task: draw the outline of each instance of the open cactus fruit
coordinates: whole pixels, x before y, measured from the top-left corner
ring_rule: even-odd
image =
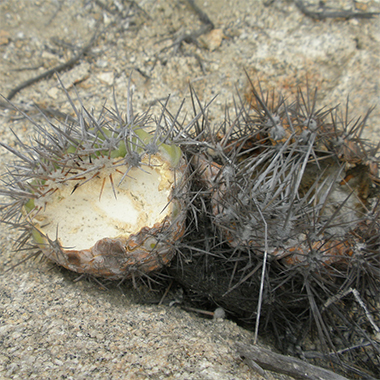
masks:
[[[11,191],[5,192],[15,200],[8,208],[5,221],[9,221],[18,206],[21,212],[18,216],[18,226],[31,234],[36,245],[47,257],[63,267],[77,272],[115,279],[138,277],[162,267],[170,261],[175,253],[174,244],[183,234],[185,229],[186,209],[185,198],[179,193],[186,190],[186,163],[180,148],[170,142],[169,137],[159,125],[154,124],[154,129],[150,132],[152,121],[148,114],[139,119],[133,118],[124,121],[118,112],[105,111],[97,120],[83,108],[79,112],[73,104],[78,119],[73,123],[56,126],[50,121],[47,128],[36,124],[37,135],[30,146],[22,144],[23,152],[16,153],[19,159],[10,170]],[[14,148],[7,147],[14,154]]]

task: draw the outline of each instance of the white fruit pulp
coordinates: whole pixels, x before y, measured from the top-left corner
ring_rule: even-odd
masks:
[[[125,166],[113,166],[109,164],[95,177],[80,186],[74,187],[84,181],[72,180],[67,181],[57,186],[57,181],[49,181],[51,188],[57,190],[40,197],[35,203],[37,208],[41,207],[40,211],[35,215],[34,221],[38,222],[37,228],[52,240],[58,239],[63,248],[79,250],[91,248],[97,241],[103,238],[115,238],[122,237],[127,238],[131,234],[137,233],[144,227],[152,227],[155,223],[163,221],[166,216],[171,214],[172,207],[168,204],[174,180],[173,173],[164,162],[150,159],[150,165],[139,168],[131,168],[123,181],[119,184],[125,171]],[[109,175],[112,174],[113,188]]]

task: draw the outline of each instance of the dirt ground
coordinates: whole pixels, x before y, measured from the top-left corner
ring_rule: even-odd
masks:
[[[112,103],[112,92],[114,87],[119,106],[122,110],[127,94],[128,79],[131,73],[136,111],[143,110],[170,95],[173,111],[184,99],[189,98],[189,85],[193,86],[201,100],[205,102],[218,95],[209,111],[219,117],[226,105],[231,105],[236,92],[245,89],[247,79],[244,70],[270,87],[288,94],[307,81],[312,88],[318,86],[320,105],[334,105],[345,102],[349,95],[352,116],[358,116],[379,103],[379,18],[346,20],[340,19],[314,20],[300,12],[293,1],[275,1],[267,7],[260,1],[236,0],[217,0],[198,3],[215,25],[213,32],[198,39],[198,46],[191,43],[175,44],[183,34],[197,32],[202,25],[197,15],[186,1],[155,1],[125,2],[66,1],[2,1],[0,16],[0,78],[0,93],[5,96],[22,82],[67,61],[88,43],[98,27],[99,33],[89,50],[73,67],[60,73],[61,81],[74,94],[73,83],[87,107],[98,109],[105,103]],[[13,101],[52,107],[64,112],[69,109],[64,93],[59,87],[56,77],[52,76],[18,92]],[[356,2],[357,7],[367,11],[379,11],[379,0]],[[326,7],[352,9],[354,4],[350,1],[326,1]],[[369,125],[374,129],[379,125],[380,109],[373,112]]]
[[[192,115],[189,86],[194,88],[200,100],[207,103],[216,96],[209,109],[210,119],[217,125],[223,122],[223,114],[239,96],[243,99],[247,86],[247,72],[253,78],[259,78],[265,87],[281,91],[287,96],[295,95],[297,86],[309,85],[318,88],[318,103],[329,107],[346,103],[348,95],[350,114],[353,118],[365,114],[369,108],[375,107],[368,119],[367,138],[378,142],[380,134],[380,17],[364,18],[315,20],[302,13],[293,0],[277,0],[267,5],[261,0],[196,0],[196,4],[207,14],[214,25],[213,31],[197,38],[197,43],[180,42],[183,35],[197,32],[204,25],[186,0],[97,1],[93,0],[2,0],[0,4],[0,93],[5,99],[21,83],[68,62],[79,54],[79,59],[58,73],[60,79],[74,100],[79,96],[86,108],[100,111],[104,104],[112,106],[114,91],[120,111],[126,112],[127,88],[130,79],[135,114],[151,108],[153,113],[159,112],[160,103],[170,96],[169,108],[174,114],[185,98],[182,113],[184,120]],[[233,346],[235,341],[250,342],[253,336],[229,321],[222,328],[191,316],[152,306],[147,307],[136,305],[116,290],[106,293],[94,284],[71,281],[76,278],[44,262],[27,262],[20,265],[11,272],[1,273],[0,378],[27,378],[66,379],[107,378],[248,379],[258,375],[240,360]],[[43,120],[34,106],[70,114],[72,110],[56,76],[51,75],[15,93],[12,102],[37,120]],[[4,98],[0,103],[0,141],[13,146],[18,144],[12,129],[25,142],[31,135],[32,127],[25,117],[11,109]],[[0,226],[0,267],[2,271],[23,259],[23,253],[12,254],[11,247],[16,235]],[[350,9],[359,12],[380,12],[380,0],[334,0],[325,2],[325,9]],[[3,169],[11,157],[3,148],[0,152],[0,164]],[[321,2],[314,0],[308,3],[312,11],[322,11]],[[146,338],[148,327],[153,324],[155,339]],[[165,335],[165,351],[158,341],[162,331]],[[120,331],[135,337],[124,340]],[[88,49],[81,55],[82,49],[90,43]],[[131,352],[144,352],[140,356]]]

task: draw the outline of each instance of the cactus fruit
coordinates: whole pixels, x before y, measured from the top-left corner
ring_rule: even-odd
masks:
[[[169,263],[175,252],[172,244],[181,237],[185,230],[186,208],[186,163],[180,148],[169,141],[158,121],[153,125],[154,129],[150,134],[152,119],[147,113],[138,119],[129,114],[125,121],[115,107],[114,111],[104,110],[98,118],[87,112],[82,105],[79,111],[69,97],[77,117],[74,123],[57,125],[46,119],[48,127],[34,123],[37,134],[29,146],[19,140],[20,150],[1,144],[18,158],[9,169],[5,188],[0,192],[13,200],[2,208],[2,221],[11,224],[32,237],[37,248],[47,257],[58,264],[73,271],[113,279],[137,277],[151,272]]]

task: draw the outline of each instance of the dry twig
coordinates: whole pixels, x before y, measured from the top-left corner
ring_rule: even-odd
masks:
[[[247,359],[247,364],[257,371],[257,366],[264,369],[288,375],[294,377],[295,379],[308,380],[347,380],[347,378],[325,369],[308,363],[299,359],[292,357],[278,354],[257,345],[248,345],[237,343],[238,354]]]
[[[96,40],[98,36],[99,26],[99,22],[92,37],[88,43],[73,57],[67,61],[52,68],[46,71],[35,77],[29,79],[23,82],[19,85],[12,89],[8,94],[7,99],[10,100],[20,91],[25,88],[41,80],[49,77],[56,73],[66,70],[76,64],[90,49]]]

